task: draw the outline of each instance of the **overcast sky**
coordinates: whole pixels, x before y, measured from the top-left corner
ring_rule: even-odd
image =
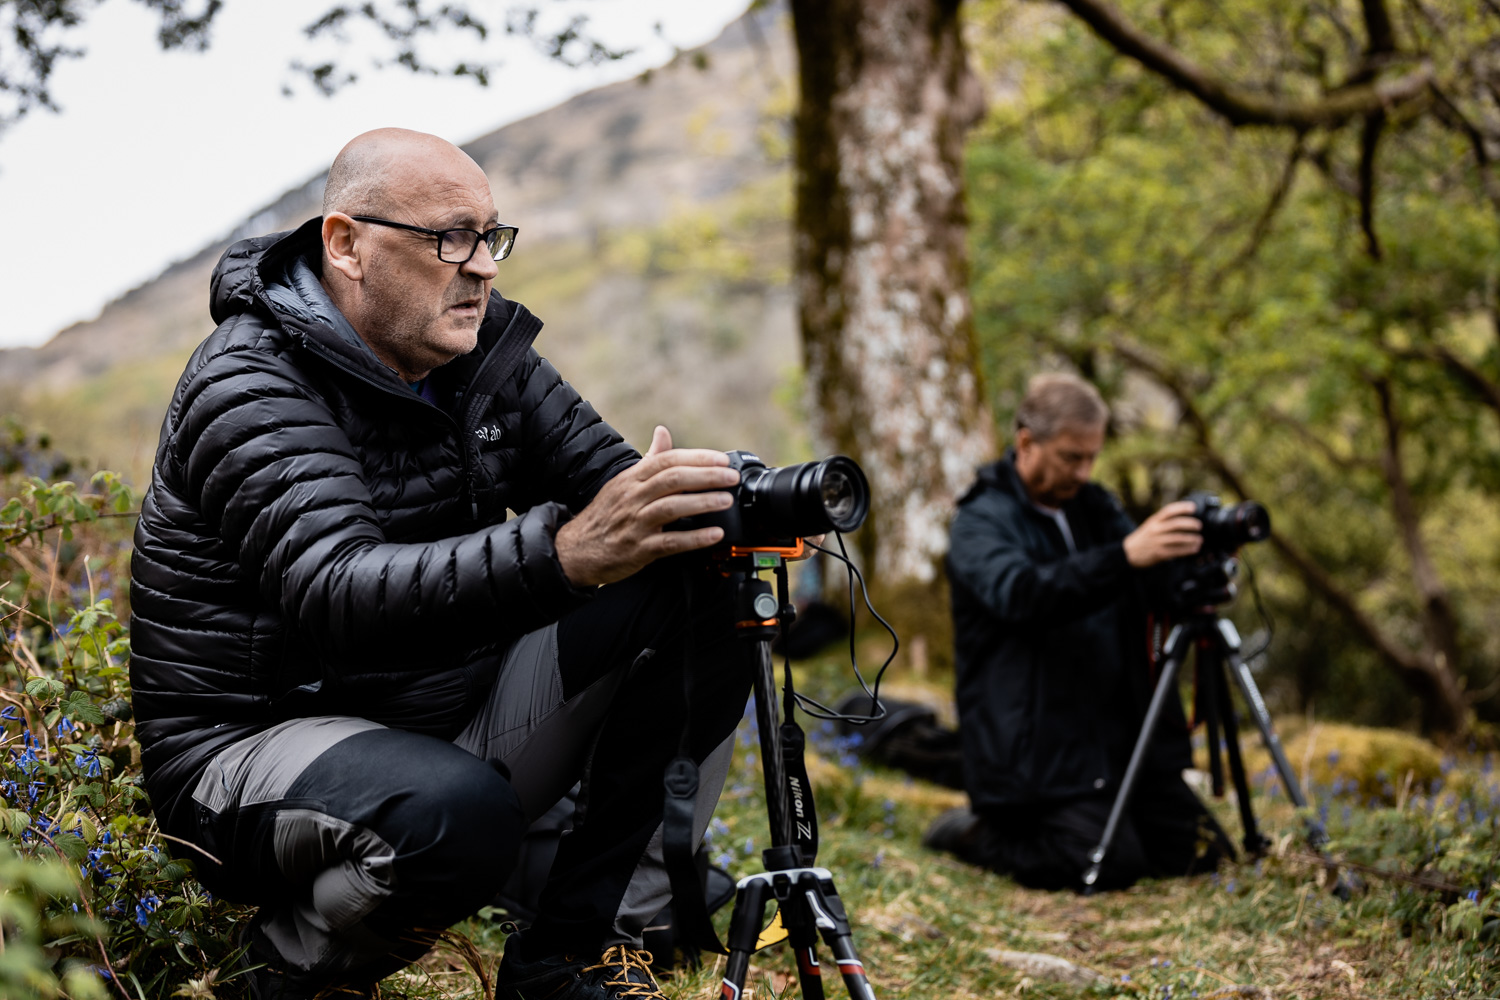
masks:
[[[52,77],[52,92],[63,113],[36,112],[0,137],[0,346],[38,345],[72,322],[93,318],[108,301],[226,234],[258,208],[322,171],[349,137],[371,128],[390,125],[419,129],[462,143],[591,88],[631,76],[670,57],[670,43],[687,49],[712,39],[748,6],[748,0],[594,0],[570,6],[591,16],[595,31],[620,47],[640,47],[636,56],[606,66],[570,69],[543,58],[517,39],[492,39],[483,53],[506,62],[486,89],[468,80],[417,78],[402,68],[374,71],[361,51],[374,46],[368,34],[353,33],[338,56],[362,78],[330,100],[314,93],[287,68],[291,58],[313,63],[329,56],[335,43],[309,44],[299,30],[333,0],[231,0],[216,21],[208,52],[161,52],[154,39],[158,18],[137,2],[106,0],[68,41],[88,51],[81,59],[62,61]],[[431,59],[443,58],[462,43],[455,41],[427,49]],[[565,6],[555,1],[542,7],[551,16]],[[660,22],[665,42],[652,30]],[[289,83],[296,96],[282,96]]]

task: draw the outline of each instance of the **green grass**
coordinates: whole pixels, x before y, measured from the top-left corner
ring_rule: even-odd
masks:
[[[1332,895],[1324,869],[1303,859],[1302,823],[1283,795],[1256,795],[1256,810],[1275,845],[1267,857],[1224,866],[1212,876],[1145,882],[1127,891],[1091,897],[1029,890],[919,846],[925,824],[962,796],[879,768],[842,766],[828,735],[803,720],[819,750],[810,764],[824,834],[817,863],[831,869],[855,926],[855,940],[878,996],[889,1000],[1010,996],[1047,997],[1484,997],[1500,995],[1500,894],[1495,807],[1500,788],[1480,757],[1446,760],[1439,785],[1406,790],[1400,809],[1367,796],[1352,779],[1346,788],[1314,782],[1314,807],[1326,812],[1336,854],[1387,870],[1422,875],[1461,887],[1459,894],[1434,891],[1371,875],[1347,902]],[[748,718],[712,834],[712,854],[738,877],[761,869],[758,851],[768,845],[756,747]],[[399,980],[399,991],[415,997],[482,996],[476,978],[451,954],[438,954]],[[755,955],[750,984],[756,999],[801,997],[790,952],[779,944]],[[1079,987],[1029,975],[998,960],[998,951],[1045,952],[1098,972],[1097,984]],[[710,958],[700,970],[681,970],[663,983],[669,997],[716,998],[723,964]],[[494,923],[476,919],[462,927],[492,971],[504,939]],[[842,687],[831,658],[803,672],[802,683],[827,695]],[[1211,803],[1223,825],[1238,837],[1237,815],[1228,801]],[[1336,762],[1355,767],[1348,751],[1331,751]],[[831,996],[844,995],[835,976],[825,980]],[[716,917],[722,935],[728,908]],[[940,697],[942,683],[925,685]],[[921,690],[907,678],[903,691]]]

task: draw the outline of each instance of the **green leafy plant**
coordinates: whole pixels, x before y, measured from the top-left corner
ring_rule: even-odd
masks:
[[[126,997],[164,996],[197,982],[198,996],[223,979],[234,950],[231,931],[240,910],[214,900],[192,878],[191,849],[174,858],[150,814],[131,723],[127,628],[118,605],[128,573],[128,529],[134,501],[130,488],[115,473],[97,472],[87,487],[26,474],[29,468],[67,467],[48,456],[44,443],[12,434],[3,479],[9,498],[0,509],[0,863],[7,945],[0,957],[0,985],[12,974],[34,995],[99,996],[111,982]]]

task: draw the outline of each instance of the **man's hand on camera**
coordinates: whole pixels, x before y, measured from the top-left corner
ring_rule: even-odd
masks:
[[[1124,550],[1131,567],[1145,568],[1170,559],[1197,553],[1202,546],[1201,523],[1193,514],[1195,507],[1191,501],[1178,501],[1166,505],[1148,518],[1133,532],[1124,539]]]
[[[673,449],[669,430],[657,425],[649,451],[639,463],[609,481],[582,512],[558,530],[555,543],[558,557],[568,581],[581,588],[623,580],[659,558],[713,545],[722,539],[723,529],[715,527],[683,531],[663,531],[664,526],[683,517],[727,509],[733,501],[729,492],[718,492],[739,483],[739,473],[729,468],[725,453],[701,449]]]

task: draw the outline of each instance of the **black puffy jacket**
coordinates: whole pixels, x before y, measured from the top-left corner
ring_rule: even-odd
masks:
[[[542,324],[523,307],[492,293],[475,350],[428,376],[438,406],[416,394],[356,339],[345,323],[296,306],[287,284],[319,265],[319,219],[293,232],[243,241],[229,248],[213,274],[212,314],[219,326],[190,359],[170,404],[136,536],[132,567],[132,686],[147,786],[163,827],[183,831],[193,785],[208,759],[225,744],[289,718],[321,714],[359,715],[394,727],[447,737],[455,736],[495,677],[497,648],[582,604],[590,594],[570,586],[555,555],[554,534],[606,481],[640,458],[531,346]]]
[[[976,483],[959,502],[946,563],[951,584],[957,675],[956,691],[967,789],[976,810],[1076,797],[1115,787],[1121,778],[1150,697],[1146,605],[1154,581],[1130,567],[1121,542],[1135,527],[1107,490],[1090,483],[1062,507],[1078,552],[1070,554],[1057,523],[1030,504],[1010,455],[980,469]],[[1190,765],[1186,729],[1179,699],[1169,699],[1148,762],[1153,768],[1180,769]]]

